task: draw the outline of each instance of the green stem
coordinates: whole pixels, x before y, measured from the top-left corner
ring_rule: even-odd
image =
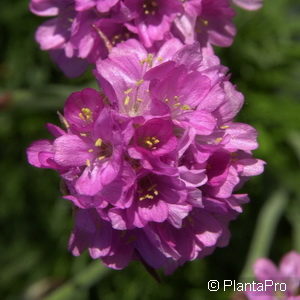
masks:
[[[268,256],[268,255],[277,225],[281,217],[288,200],[287,192],[279,188],[266,202],[261,210],[259,214],[258,219],[248,255],[245,266],[241,274],[240,278],[241,280],[246,279],[252,277],[252,266],[256,259]]]
[[[109,272],[109,269],[101,265],[102,264],[98,261],[93,262],[77,275],[73,278],[55,290],[48,296],[43,299],[46,300],[64,300],[73,299],[77,296],[75,295],[82,290],[86,290],[103,277]]]

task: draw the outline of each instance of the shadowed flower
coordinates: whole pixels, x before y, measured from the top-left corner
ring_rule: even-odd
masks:
[[[37,29],[36,38],[42,50],[49,51],[51,56],[67,76],[75,77],[81,74],[87,67],[89,63],[94,65],[98,58],[106,58],[110,50],[119,43],[130,38],[136,38],[148,49],[159,49],[162,43],[171,38],[176,37],[187,44],[192,44],[196,41],[200,41],[203,48],[209,45],[230,46],[236,33],[233,18],[235,14],[234,10],[231,6],[231,0],[188,0],[183,1],[175,0],[51,0],[31,0],[30,5],[31,12],[40,16],[48,16],[55,17],[45,22]],[[261,5],[262,0],[232,0],[237,5],[243,8],[251,10],[258,9]]]

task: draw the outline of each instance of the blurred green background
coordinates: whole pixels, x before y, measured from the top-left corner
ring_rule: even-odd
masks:
[[[245,105],[238,119],[258,128],[260,147],[254,154],[267,162],[265,173],[251,180],[243,189],[251,195],[251,203],[245,206],[245,212],[231,226],[232,237],[229,247],[222,249],[217,249],[214,254],[203,260],[190,263],[179,269],[171,277],[164,277],[161,285],[155,282],[139,263],[133,263],[124,271],[111,271],[106,269],[97,261],[92,261],[86,254],[74,259],[66,247],[72,224],[72,211],[70,203],[60,198],[58,177],[54,172],[34,168],[28,165],[25,158],[25,149],[33,140],[51,137],[43,126],[45,122],[58,123],[56,111],[61,109],[65,98],[71,92],[96,84],[88,74],[78,79],[66,79],[51,61],[47,53],[40,51],[34,40],[34,31],[44,20],[29,13],[26,0],[0,0],[0,122],[1,156],[0,167],[1,176],[0,185],[0,299],[24,299],[71,300],[100,299],[106,300],[121,299],[129,300],[142,299],[185,299],[189,300],[242,298],[229,292],[210,293],[206,288],[209,279],[247,279],[251,277],[251,262],[257,257],[268,256],[277,261],[286,252],[292,249],[300,250],[300,81],[300,0],[265,0],[264,8],[256,13],[239,10],[235,21],[239,31],[234,44],[231,48],[217,50],[225,65],[230,67],[233,81],[246,96]]]

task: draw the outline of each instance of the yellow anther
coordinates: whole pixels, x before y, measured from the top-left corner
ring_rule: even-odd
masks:
[[[162,57],[158,57],[157,60],[158,62],[162,62],[163,60],[163,58]]]
[[[124,100],[124,105],[128,105],[130,101],[130,96],[127,95]]]
[[[216,143],[220,143],[222,140],[222,138],[220,137],[216,138],[215,141]]]
[[[208,26],[208,22],[209,24],[208,20],[202,19],[202,22],[204,26]]]
[[[182,105],[181,108],[183,110],[191,110],[191,107],[190,106],[185,104],[186,105]]]
[[[138,103],[139,102],[143,102],[143,99],[141,98],[137,98]]]
[[[95,150],[92,149],[89,149],[88,152],[91,153]]]
[[[146,140],[145,143],[151,147],[153,146],[153,144],[150,140]]]
[[[142,201],[146,198],[144,197],[139,197],[139,200]]]
[[[180,106],[182,104],[178,103],[176,103],[172,105],[176,108]]]
[[[79,113],[79,117],[84,121],[88,121],[92,120],[92,111],[88,108],[82,108],[81,111],[81,113]]]
[[[98,138],[95,142],[95,146],[97,147],[101,147],[103,140],[100,138]]]
[[[157,190],[155,190],[153,191],[154,195],[158,196],[157,195],[159,194]]]
[[[88,158],[86,161],[86,166],[89,167],[91,166],[91,162]]]
[[[224,125],[219,128],[221,129],[226,129],[230,127],[228,125]]]
[[[136,84],[138,86],[142,85],[144,81],[143,79],[136,81],[135,85]]]
[[[148,63],[148,64],[151,68],[153,61],[153,54],[148,54],[146,58],[142,60],[141,59],[141,64]]]
[[[165,102],[169,102],[169,99],[167,98],[164,99]]]
[[[80,133],[80,136],[85,137],[87,137],[87,134],[85,133]]]
[[[104,156],[100,156],[99,155],[98,160],[102,160],[106,158],[106,156],[102,155]]]
[[[156,147],[152,147],[156,144],[160,143],[160,140],[155,137],[146,137],[144,141],[145,145],[149,147],[148,148],[152,149],[154,150],[158,148]]]
[[[132,90],[134,89],[130,88],[126,90],[125,89],[124,94],[126,94],[127,95],[132,92]]]

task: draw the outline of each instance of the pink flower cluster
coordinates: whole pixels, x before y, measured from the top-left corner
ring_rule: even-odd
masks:
[[[265,291],[251,291],[246,292],[247,298],[250,300],[274,300],[278,299],[285,300],[300,300],[300,254],[294,251],[291,251],[284,256],[281,261],[278,268],[275,266],[273,262],[266,258],[261,258],[256,261],[253,267],[254,274],[258,282],[263,282],[268,281],[269,288]],[[281,283],[281,288],[274,288],[280,286]],[[274,285],[272,287],[271,281]]]
[[[36,167],[53,169],[58,172],[67,186],[68,194],[64,197],[75,205],[75,226],[68,245],[74,255],[80,255],[86,248],[93,259],[101,259],[104,264],[115,269],[123,269],[132,260],[136,259],[156,269],[163,268],[167,274],[183,263],[209,255],[215,248],[227,245],[229,237],[228,222],[242,212],[241,205],[248,201],[247,195],[235,193],[249,177],[260,174],[263,170],[264,162],[252,157],[251,151],[257,148],[256,131],[251,126],[232,121],[243,105],[243,97],[230,82],[225,68],[214,54],[211,46],[201,47],[197,43],[185,45],[175,37],[164,42],[158,51],[151,51],[134,38],[121,43],[111,49],[107,58],[97,60],[94,73],[101,87],[101,92],[88,88],[70,95],[60,117],[65,129],[49,124],[48,128],[55,139],[37,141],[28,148],[28,161]],[[121,5],[120,1],[76,1],[76,8],[84,12],[89,8],[107,11]],[[168,0],[165,9],[175,9],[180,4]],[[130,9],[137,1],[124,1]],[[187,5],[199,1],[179,2]]]
[[[48,20],[37,29],[36,38],[42,50],[48,50],[53,58],[67,75],[71,77],[77,76],[84,71],[89,63],[94,64],[99,58],[104,59],[108,54],[108,49],[125,40],[132,38],[139,39],[143,46],[153,51],[158,49],[164,41],[176,37],[187,44],[191,44],[198,40],[203,46],[210,44],[221,46],[230,46],[236,33],[233,19],[235,12],[231,6],[231,2],[245,9],[252,10],[260,8],[263,0],[31,0],[30,8],[33,13],[40,16],[55,17]]]

